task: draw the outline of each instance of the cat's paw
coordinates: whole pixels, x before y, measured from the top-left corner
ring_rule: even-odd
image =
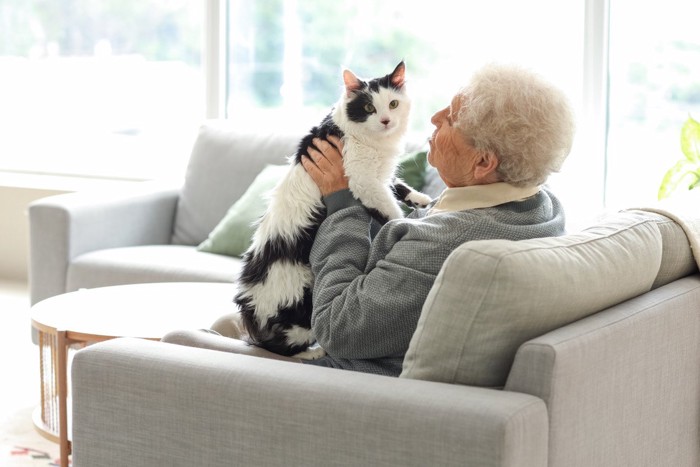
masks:
[[[315,360],[324,357],[326,354],[325,350],[319,346],[309,347],[308,349],[293,356],[294,358],[298,358],[304,360]]]
[[[431,197],[423,193],[415,191],[411,191],[406,197],[404,201],[408,204],[413,207],[424,208],[429,205],[432,201]]]

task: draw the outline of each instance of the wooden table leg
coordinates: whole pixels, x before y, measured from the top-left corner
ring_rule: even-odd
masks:
[[[67,373],[68,343],[66,337],[66,331],[58,330],[57,335],[58,373],[59,432],[60,458],[60,467],[69,467],[69,461],[70,447],[68,437],[68,419],[67,408],[68,386]]]

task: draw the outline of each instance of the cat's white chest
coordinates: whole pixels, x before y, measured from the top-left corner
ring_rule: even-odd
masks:
[[[390,220],[402,217],[402,213],[390,188],[394,174],[396,157],[398,149],[391,146],[379,149],[355,141],[350,139],[346,139],[344,149],[343,161],[346,175],[348,179],[349,187],[355,198],[359,199],[366,207],[377,210]]]
[[[398,153],[398,149],[393,146],[382,148],[373,147],[356,141],[352,139],[346,139],[344,148],[343,161],[346,174],[350,179],[355,178],[361,178],[367,183],[373,182],[385,185],[389,183],[393,177],[396,163],[396,157]]]

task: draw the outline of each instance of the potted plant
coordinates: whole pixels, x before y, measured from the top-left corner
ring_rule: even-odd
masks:
[[[689,117],[681,129],[681,147],[684,157],[679,160],[668,170],[664,176],[658,191],[658,199],[661,200],[668,197],[675,191],[680,188],[685,187],[690,190],[700,186],[700,123]]]

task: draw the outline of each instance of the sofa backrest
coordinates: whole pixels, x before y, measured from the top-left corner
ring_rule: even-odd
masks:
[[[502,387],[505,383],[518,347],[526,341],[641,294],[697,270],[686,237],[670,220],[661,216],[638,212],[621,212],[582,232],[565,236],[521,241],[492,240],[467,242],[452,253],[443,266],[427,299],[404,362],[403,377],[490,387]]]
[[[288,157],[294,154],[303,135],[278,132],[266,134],[240,132],[224,121],[211,121],[202,125],[193,147],[178,204],[173,229],[172,244],[197,245],[206,239],[209,234],[224,216],[233,203],[238,199],[267,164],[286,164]]]
[[[673,281],[691,274],[697,271],[698,267],[693,255],[689,241],[683,229],[678,223],[667,217],[656,213],[637,211],[632,212],[638,212],[647,217],[654,220],[658,228],[662,238],[662,260],[654,282],[651,289],[655,289]]]
[[[259,173],[269,164],[288,164],[288,157],[295,153],[304,134],[276,129],[268,133],[241,132],[226,120],[209,120],[201,126],[190,156],[185,178],[178,202],[171,242],[180,245],[198,245],[204,241],[226,214],[228,210],[245,192]],[[446,187],[435,173],[433,168],[426,176],[429,192],[434,198]],[[405,149],[406,155],[425,150],[425,140],[421,141],[408,141]]]

